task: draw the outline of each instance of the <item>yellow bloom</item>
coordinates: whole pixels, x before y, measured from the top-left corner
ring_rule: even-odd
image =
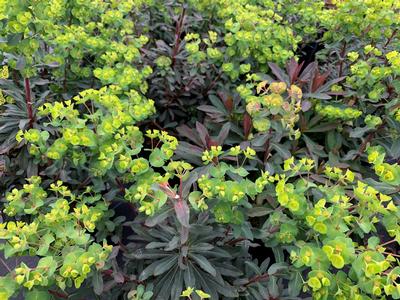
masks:
[[[186,287],[188,288],[184,291],[182,293],[180,296],[183,297],[190,297],[194,290],[194,288],[190,287]]]

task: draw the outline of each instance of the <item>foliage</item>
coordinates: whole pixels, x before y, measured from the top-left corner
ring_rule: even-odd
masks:
[[[399,299],[400,189],[400,61],[398,29],[400,24],[399,1],[357,0],[306,1],[302,0],[235,0],[166,1],[154,0],[51,0],[3,1],[0,5],[0,194],[1,203],[0,247],[6,257],[36,257],[35,267],[22,262],[0,279],[0,299],[8,299],[20,293],[27,299],[217,299],[347,299]]]

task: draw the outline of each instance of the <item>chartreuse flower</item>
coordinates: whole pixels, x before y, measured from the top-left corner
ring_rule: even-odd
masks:
[[[184,181],[189,174],[189,172],[193,167],[189,164],[182,161],[169,161],[172,157],[178,145],[178,141],[175,137],[168,135],[165,131],[153,130],[147,130],[146,135],[151,141],[152,147],[149,159],[139,158],[132,160],[129,164],[130,171],[133,176],[130,180],[131,186],[126,190],[125,195],[126,200],[139,203],[140,206],[139,211],[144,212],[148,215],[152,215],[164,206],[168,198],[166,193],[156,188],[158,184],[165,184],[173,175],[178,177]],[[153,168],[160,168],[164,167],[167,172],[163,176],[155,172]],[[143,143],[142,136],[138,142]]]
[[[400,166],[396,164],[391,164],[383,162],[385,158],[385,154],[381,147],[369,147],[367,150],[368,156],[368,160],[374,167],[375,173],[379,176],[380,180],[388,184],[392,185],[396,185],[400,184]]]
[[[0,237],[8,242],[0,245],[6,257],[13,255],[36,255],[42,257],[35,268],[26,267],[23,263],[15,269],[15,275],[13,279],[17,286],[22,286],[30,290],[37,286],[46,286],[56,283],[62,290],[73,283],[77,289],[93,269],[99,269],[103,267],[112,247],[105,244],[101,245],[94,242],[89,233],[93,231],[96,224],[102,219],[107,206],[104,202],[100,201],[101,197],[90,197],[83,195],[75,195],[60,181],[51,184],[49,190],[53,195],[48,195],[40,185],[41,181],[40,177],[31,177],[21,190],[14,189],[5,196],[9,203],[5,210],[7,214],[20,216],[28,214],[35,216],[32,222],[28,223],[22,222],[8,222],[0,224]]]
[[[323,270],[328,269],[329,265],[329,261],[324,252],[318,247],[311,243],[300,246],[302,247],[297,251],[293,250],[290,254],[291,261],[292,261],[296,267],[300,267],[305,266],[310,267],[314,270]]]
[[[7,79],[9,76],[9,70],[7,65],[6,65],[2,66],[2,67],[0,71],[0,79]]]
[[[208,206],[205,201],[205,197],[203,196],[202,192],[198,191],[192,191],[189,195],[189,202],[194,209],[197,210],[206,211],[204,210],[208,209]]]
[[[273,94],[279,94],[279,95],[285,92],[287,88],[287,86],[285,82],[273,82],[269,85],[268,89],[269,88]],[[281,99],[280,101],[282,101]]]
[[[343,172],[340,168],[334,167],[332,167],[328,165],[326,165],[324,170],[324,174],[329,178],[342,183],[350,183],[354,182],[355,178],[355,175],[351,170],[347,169],[346,172]]]
[[[44,154],[50,159],[60,160],[69,152],[73,158],[73,162],[77,165],[81,165],[90,162],[88,167],[95,176],[102,176],[114,168],[122,174],[132,167],[132,155],[138,154],[142,148],[143,136],[134,123],[147,117],[155,111],[153,102],[142,97],[138,92],[131,90],[124,92],[119,86],[111,85],[97,90],[91,89],[85,90],[71,100],[63,102],[47,103],[40,110],[40,115],[47,115],[51,117],[51,124],[56,127],[61,127],[62,136],[48,145],[49,132],[41,132],[36,129],[31,129],[18,135],[18,141],[24,139],[31,144],[30,152],[36,156]],[[161,132],[158,137],[164,143],[158,151],[164,159],[170,159],[177,145],[176,139]],[[75,104],[84,104],[89,114],[83,114],[76,108]],[[92,109],[86,105],[87,101],[92,101]]]
[[[132,174],[139,175],[144,173],[149,170],[149,163],[146,159],[142,158],[136,158],[138,159],[134,159],[131,164],[131,168],[130,170]]]
[[[214,159],[218,159],[219,156],[223,153],[222,148],[221,146],[211,146],[210,150],[206,150],[203,152],[202,159],[205,164],[213,163]]]
[[[100,220],[102,216],[105,209],[104,205],[100,204],[94,207],[90,208],[85,204],[83,204],[79,206],[74,208],[74,214],[77,220],[78,220],[83,223],[84,227],[90,232],[94,232],[96,222]]]
[[[183,291],[180,296],[183,297],[189,297],[193,294],[194,290],[195,289],[191,287],[187,287],[186,290]]]
[[[299,113],[301,110],[302,90],[295,85],[292,85],[288,88],[285,82],[273,82],[268,85],[268,81],[262,80],[253,74],[248,74],[247,83],[246,85],[240,85],[237,87],[237,91],[241,97],[246,101],[246,110],[252,118],[253,126],[257,131],[262,132],[270,130],[271,126],[275,124],[287,130],[290,138],[300,138],[300,131],[294,128],[299,118]],[[252,93],[255,88],[256,94]]]
[[[325,253],[333,266],[338,269],[342,269],[345,264],[351,263],[354,259],[354,248],[352,239],[341,237],[340,236],[331,241],[326,242],[322,248]]]
[[[371,164],[379,164],[383,163],[385,156],[384,150],[380,147],[379,146],[377,147],[369,147],[367,150],[368,158],[368,162]]]
[[[374,128],[382,124],[382,120],[379,116],[367,115],[364,120],[364,121],[369,128]]]
[[[359,57],[359,54],[356,52],[352,51],[348,53],[347,54],[347,55],[349,59],[351,62],[355,62]]]
[[[263,229],[268,233],[267,243],[290,244],[290,256],[293,266],[302,270],[306,267],[310,269],[304,289],[311,290],[314,299],[328,299],[333,296],[339,299],[361,299],[366,295],[378,297],[390,297],[398,294],[396,283],[388,275],[396,263],[396,259],[380,238],[375,236],[376,226],[379,222],[393,239],[389,244],[396,241],[400,235],[398,209],[394,203],[392,197],[381,192],[369,183],[356,179],[356,174],[349,170],[344,170],[327,165],[322,170],[326,181],[308,183],[306,173],[311,171],[301,165],[307,163],[307,158],[300,161],[290,158],[284,162],[282,174],[267,177],[268,181],[275,186],[276,198],[282,211],[273,213],[266,222]],[[384,163],[384,154],[381,147],[368,148],[368,160],[378,166]],[[358,244],[353,237],[365,237],[365,234],[373,235],[368,241],[368,247]],[[302,201],[307,209],[301,210]],[[394,280],[398,275],[393,274]]]
[[[331,285],[333,285],[332,279],[329,273],[322,270],[314,270],[316,271],[311,271],[308,275],[307,286],[311,288],[314,299],[322,299],[327,298]]]
[[[361,111],[354,108],[348,107],[343,107],[331,105],[326,105],[319,103],[315,106],[316,111],[322,116],[326,118],[334,120],[339,119],[346,121],[356,119],[362,115]]]
[[[262,10],[258,5],[253,3],[230,1],[227,6],[226,1],[218,0],[211,3],[207,0],[191,1],[194,6],[204,13],[210,13],[209,8],[211,5],[217,10],[214,12],[224,24],[224,34],[223,38],[227,49],[226,50],[241,58],[254,57],[259,64],[265,66],[267,62],[272,61],[282,63],[293,55],[293,51],[299,39],[294,36],[290,29],[281,23],[282,17],[274,10],[274,4],[266,3]],[[267,34],[265,33],[268,28],[270,30]]]
[[[277,235],[277,240],[284,244],[288,244],[293,242],[295,240],[298,233],[298,229],[296,224],[294,223],[283,223],[285,224],[281,224],[280,230]]]
[[[171,64],[172,62],[170,58],[165,56],[160,56],[155,60],[155,64],[160,68],[164,68],[164,69],[168,68]]]
[[[195,291],[196,293],[200,298],[201,299],[208,299],[212,297],[210,295],[206,293],[201,290],[197,290]]]
[[[195,210],[203,210],[209,208],[209,203],[216,204],[211,206],[212,211],[217,221],[223,223],[227,223],[240,224],[243,220],[243,215],[239,208],[242,206],[248,206],[249,199],[254,199],[257,195],[263,191],[265,186],[270,183],[270,177],[268,172],[263,172],[254,182],[244,178],[249,174],[245,168],[239,165],[239,155],[243,154],[244,160],[249,159],[254,159],[256,152],[249,147],[243,150],[238,146],[233,147],[225,154],[237,157],[237,167],[229,165],[223,161],[225,157],[221,147],[212,146],[210,150],[203,152],[203,158],[208,162],[214,162],[210,165],[208,174],[203,174],[197,181],[199,191],[193,191],[189,196],[189,201]],[[228,179],[232,173],[244,179],[233,181]]]
[[[306,207],[306,200],[303,193],[297,191],[297,187],[290,183],[285,183],[285,179],[281,179],[277,182],[275,190],[278,202],[284,207],[288,208],[292,213],[297,214],[304,214]]]
[[[94,264],[102,265],[110,252],[110,249],[107,245],[102,247],[98,244],[91,244],[86,252],[84,249],[78,249],[75,251],[69,253],[64,257],[62,266],[59,271],[61,276],[58,280],[58,284],[62,286],[68,282],[73,282],[76,288],[80,287],[82,283],[90,272],[92,267],[99,268]]]
[[[166,167],[167,171],[174,174],[176,176],[181,179],[185,180],[188,175],[189,175],[189,171],[193,169],[193,165],[192,167],[189,163],[182,161],[171,161]]]
[[[198,297],[200,297],[200,299],[207,299],[211,298],[211,296],[203,291],[201,290],[195,290],[194,288],[190,287],[186,288],[181,294],[180,297],[186,297],[190,299],[192,299],[191,297],[194,292],[195,292]]]
[[[255,158],[256,153],[255,150],[251,149],[253,148],[247,147],[243,152],[244,156],[248,159],[250,159],[250,160]]]
[[[22,190],[14,189],[6,195],[6,199],[8,203],[4,211],[7,215],[11,216],[15,216],[17,214],[37,214],[39,209],[45,204],[44,199],[48,196],[44,189],[40,185],[41,181],[41,177],[35,176],[28,179],[29,184],[24,184]]]
[[[242,152],[241,147],[239,146],[235,146],[231,148],[228,153],[230,154],[228,155],[236,156],[240,155]]]

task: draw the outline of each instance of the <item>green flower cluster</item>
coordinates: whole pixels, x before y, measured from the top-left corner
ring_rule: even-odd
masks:
[[[391,196],[380,192],[365,182],[357,179],[353,171],[327,166],[323,169],[327,180],[317,184],[309,180],[309,175],[313,167],[313,161],[304,159],[296,163],[292,157],[284,163],[283,173],[271,177],[270,183],[274,183],[277,200],[285,208],[283,212],[274,212],[264,225],[263,229],[273,234],[263,235],[268,245],[272,246],[277,244],[294,243],[295,247],[287,246],[293,265],[301,270],[311,269],[305,282],[304,290],[311,290],[314,299],[363,299],[367,295],[374,297],[392,297],[397,299],[400,295],[396,281],[399,272],[395,257],[383,244],[375,234],[378,224],[383,225],[388,234],[396,241],[400,237],[399,211]],[[389,181],[380,172],[381,161],[384,155],[372,147],[369,151],[369,160],[375,164],[375,171],[384,183]],[[353,242],[356,235],[362,237],[369,234],[373,236],[369,238],[367,247]],[[396,165],[384,164],[385,172],[390,172]],[[303,225],[310,229],[304,229],[308,234],[302,236]],[[353,189],[352,197],[345,191]],[[279,224],[279,232],[272,230]],[[341,271],[349,267],[349,272]],[[396,181],[400,178],[396,172]],[[314,233],[310,234],[311,229]]]
[[[30,153],[40,159],[43,155],[53,160],[60,160],[68,154],[76,166],[83,166],[89,163],[88,167],[95,176],[103,176],[115,166],[121,174],[131,166],[123,161],[130,160],[132,155],[137,155],[141,150],[144,136],[134,124],[145,119],[155,111],[153,101],[146,99],[133,89],[125,93],[119,86],[112,85],[98,90],[90,89],[82,92],[71,100],[63,102],[47,103],[38,110],[42,116],[49,116],[51,125],[60,129],[61,137],[56,139],[52,138],[50,143],[46,142],[49,138],[49,132],[30,129],[24,132],[18,132],[17,141],[21,142],[23,138],[30,143]],[[84,106],[88,114],[81,114],[78,106]]]
[[[3,92],[0,88],[0,106],[4,105],[6,103],[13,103],[14,101],[14,99],[10,96],[4,96]],[[3,79],[7,79],[9,76],[9,70],[7,65],[4,66],[3,65],[0,71],[0,80]]]
[[[300,131],[294,127],[299,119],[299,113],[301,110],[302,90],[294,84],[289,87],[283,82],[276,82],[260,81],[257,75],[248,75],[248,84],[237,86],[237,91],[241,97],[245,100],[247,113],[252,117],[253,127],[259,132],[265,132],[269,130],[273,124],[277,126],[283,130],[288,132],[290,138],[298,139],[300,136]],[[252,94],[254,89],[256,90],[256,95]]]
[[[326,105],[321,103],[317,103],[315,107],[316,112],[320,115],[326,118],[333,120],[342,119],[340,120],[348,121],[356,119],[362,115],[362,111],[359,110],[355,108],[347,107],[345,108],[341,106],[337,105]]]
[[[318,33],[318,25],[320,21],[321,13],[325,5],[325,1],[316,0],[314,1],[300,0],[296,1],[286,0],[279,0],[274,2],[276,3],[276,9],[280,15],[285,16],[285,21],[292,26],[292,30],[299,36],[303,38],[308,40],[316,37]]]
[[[95,242],[90,233],[94,231],[96,225],[103,217],[104,213],[107,209],[107,205],[98,195],[93,196],[91,189],[87,188],[85,192],[79,195],[73,194],[61,181],[51,184],[47,193],[41,186],[41,177],[31,177],[22,189],[13,189],[6,197],[6,207],[3,211],[6,215],[19,217],[28,215],[32,216],[32,222],[14,221],[5,222],[0,224],[0,238],[7,242],[0,245],[6,257],[28,255],[37,255],[41,257],[36,267],[30,268],[23,263],[7,276],[0,279],[1,283],[11,280],[15,282],[6,286],[14,288],[6,292],[8,297],[18,290],[21,285],[31,291],[34,287],[49,286],[55,284],[63,290],[73,285],[78,288],[93,269],[102,269],[112,248],[104,241],[102,245]]]
[[[344,37],[354,39],[368,43],[372,41],[376,43],[391,36],[393,32],[400,25],[400,18],[396,10],[400,9],[400,4],[395,0],[380,1],[378,0],[358,0],[352,1],[332,0],[333,9],[324,9],[318,14],[322,26],[328,30],[324,33],[324,39],[330,41],[341,41]],[[351,42],[349,39],[347,42]]]
[[[210,207],[217,221],[223,223],[241,224],[244,220],[244,216],[241,210],[244,207],[251,207],[248,199],[254,199],[264,188],[268,182],[268,172],[264,173],[254,182],[246,178],[249,173],[246,169],[242,167],[246,160],[254,160],[256,154],[254,150],[250,148],[242,149],[238,146],[234,147],[227,151],[222,151],[221,147],[212,146],[210,151],[206,150],[203,154],[203,160],[207,165],[208,175],[203,175],[197,180],[199,191],[192,191],[189,196],[189,201],[195,210],[206,210]],[[237,163],[236,167],[221,161],[228,157],[234,159]],[[241,180],[227,180],[234,175]],[[240,157],[243,157],[241,164]]]
[[[349,52],[348,54],[349,60],[354,63],[350,66],[351,76],[347,77],[347,82],[355,89],[357,89],[359,93],[363,93],[368,95],[367,99],[373,102],[377,102],[383,98],[388,98],[387,87],[392,80],[396,80],[400,73],[400,55],[397,51],[383,52],[377,48],[370,45],[366,45],[362,54],[363,58],[359,58],[360,54],[356,52]]]
[[[120,81],[122,86],[141,84],[140,79],[141,73],[149,73],[146,69],[140,73],[137,69],[129,66],[140,57],[139,48],[148,42],[145,36],[134,37],[134,31],[135,25],[131,17],[146,1],[138,0],[126,0],[117,2],[95,0],[67,1],[63,0],[14,2],[11,6],[7,1],[0,2],[0,20],[6,24],[0,28],[3,37],[16,41],[12,43],[0,43],[0,51],[21,55],[25,65],[17,64],[22,61],[16,57],[8,61],[9,66],[15,69],[23,69],[24,74],[28,77],[36,73],[35,63],[44,63],[50,65],[58,64],[61,68],[53,71],[56,76],[63,77],[71,73],[78,77],[89,78],[96,69],[95,75],[103,82],[112,83]]]
[[[153,130],[148,130],[145,135],[151,139],[151,152],[148,161],[142,157],[131,161],[126,167],[132,173],[125,176],[125,180],[134,183],[125,191],[125,199],[132,202],[139,203],[140,205],[139,211],[144,212],[148,215],[152,215],[157,211],[161,209],[168,200],[168,194],[158,188],[159,185],[166,185],[170,179],[176,176],[182,180],[188,175],[188,171],[192,168],[188,163],[171,160],[178,143],[176,138],[167,134],[165,131]],[[160,168],[164,168],[165,172],[160,173],[155,170]]]
[[[389,245],[400,242],[400,212],[398,207],[400,178],[400,166],[387,160],[382,147],[369,147],[369,143],[383,144],[398,161],[397,141],[387,139],[387,132],[397,134],[400,120],[399,95],[400,58],[398,33],[400,4],[398,0],[333,0],[327,1],[283,0],[192,0],[188,2],[145,0],[38,0],[12,1],[0,0],[0,85],[0,104],[18,102],[2,106],[0,137],[10,136],[7,147],[0,147],[0,177],[6,176],[2,211],[4,222],[0,224],[0,248],[6,257],[31,255],[41,258],[34,268],[22,264],[0,279],[0,299],[8,299],[22,290],[27,299],[48,299],[50,286],[62,291],[79,289],[85,280],[93,278],[94,292],[100,297],[109,297],[124,282],[129,299],[149,298],[171,286],[177,296],[206,299],[223,292],[229,296],[262,298],[275,297],[275,287],[290,281],[281,298],[295,298],[302,288],[316,299],[400,299],[398,256]],[[123,218],[108,219],[113,213],[109,201],[124,199],[145,219],[146,232],[138,232],[140,248],[155,236],[174,236],[161,243],[148,243],[144,253],[125,253],[124,259],[136,258],[131,269],[119,269],[114,259],[118,251],[127,251],[131,245],[112,248],[103,239],[108,236],[115,244],[120,238],[115,228]],[[244,268],[244,274],[235,270],[248,253],[248,245],[255,238],[274,250],[277,265],[268,269],[268,262]],[[224,234],[208,243],[194,243],[193,234],[203,226],[213,230],[216,221]],[[315,46],[305,60],[313,59],[320,46],[325,46],[315,57],[322,62],[303,65],[288,58]],[[235,266],[220,266],[214,255],[235,261]],[[155,104],[167,106],[155,120],[147,120],[156,113]],[[13,172],[21,165],[28,165],[27,171]],[[196,130],[183,126],[183,116]],[[281,263],[288,258],[284,253],[290,253],[291,264]],[[20,173],[30,176],[24,185]],[[192,286],[186,278],[197,278]],[[358,142],[366,131],[370,136]],[[179,135],[187,140],[179,145]],[[179,270],[171,278],[169,270]],[[287,62],[286,71],[279,68]]]
[[[215,1],[205,0],[201,1],[191,1],[192,6],[196,8],[204,14],[208,14],[212,18],[216,20],[225,30],[218,35],[215,32],[209,33],[209,37],[203,39],[208,48],[206,51],[207,57],[221,65],[223,72],[227,74],[233,80],[237,79],[239,75],[248,73],[253,66],[249,63],[249,59],[253,59],[260,69],[264,71],[268,69],[267,62],[272,61],[282,64],[293,56],[301,37],[295,36],[292,30],[275,10],[275,4],[271,1],[249,3],[249,1],[231,1],[227,2],[222,0]],[[193,34],[186,39],[190,41],[185,47],[192,57],[192,61],[199,61],[206,58],[206,55],[201,51],[199,46],[201,42],[199,35]]]
[[[381,181],[391,185],[396,186],[400,183],[400,166],[396,164],[390,164],[384,162],[385,156],[384,150],[379,146],[374,147],[370,147],[368,150],[368,159],[369,163],[373,164],[375,172],[379,177]]]
[[[371,115],[367,115],[364,120],[368,128],[375,128],[380,125],[382,124],[382,119],[380,117]]]

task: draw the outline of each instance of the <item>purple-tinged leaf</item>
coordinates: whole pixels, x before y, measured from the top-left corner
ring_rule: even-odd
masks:
[[[203,146],[202,141],[197,134],[195,134],[193,129],[190,128],[186,125],[182,125],[176,128],[176,129],[178,133],[182,136],[187,138],[199,146]]]
[[[222,112],[215,107],[210,105],[201,105],[197,107],[198,110],[211,114],[224,114],[226,113]]]
[[[273,73],[279,80],[284,82],[288,84],[290,83],[289,80],[289,78],[281,68],[277,65],[275,63],[269,62],[268,64],[271,69],[271,70]]]
[[[311,102],[306,100],[307,101],[302,101],[301,106],[303,112],[305,112],[309,110],[312,106],[312,103]]]
[[[247,113],[244,114],[243,123],[243,127],[245,139],[247,139],[251,131],[252,127],[252,121],[250,115]]]
[[[210,101],[212,105],[218,109],[220,111],[225,111],[223,112],[227,113],[226,107],[221,99],[224,99],[221,97],[223,97],[222,93],[217,95],[221,98],[219,98],[215,95],[210,95],[208,96]]]
[[[180,241],[182,245],[186,243],[189,237],[189,229],[190,228],[182,226],[184,227],[181,227],[180,232]]]
[[[230,97],[229,97],[224,101],[224,104],[225,108],[229,111],[227,112],[232,112],[234,105],[233,99]]]
[[[217,139],[216,140],[218,144],[219,145],[223,145],[224,141],[225,141],[229,134],[230,128],[230,123],[225,123],[227,124],[224,124],[221,130],[218,135]]]
[[[301,70],[303,65],[304,65],[304,60],[302,63],[298,64],[296,60],[292,57],[290,61],[287,63],[287,67],[286,67],[290,82],[292,84],[296,81]]]
[[[149,227],[153,227],[162,222],[172,213],[172,208],[170,208],[160,213],[156,214],[153,216],[146,218],[145,225]]]
[[[118,272],[113,272],[113,278],[116,283],[124,283],[125,281],[125,279],[122,273]]]
[[[317,67],[317,66],[316,62],[313,62],[306,66],[306,67],[298,78],[298,81],[305,83],[311,80],[315,71]]]
[[[206,146],[207,146],[207,139],[209,139],[209,135],[208,131],[204,125],[199,122],[196,122],[196,129],[198,133],[203,145]]]
[[[317,99],[328,100],[332,98],[331,96],[325,93],[305,93],[303,96],[307,98],[312,98]]]
[[[313,79],[311,87],[311,92],[315,92],[324,84],[330,73],[330,71],[325,72],[324,74],[320,74],[318,70],[318,68],[315,75],[315,76]]]
[[[178,220],[181,224],[182,226],[187,228],[189,227],[189,223],[190,211],[189,207],[186,202],[181,199],[180,200],[175,202],[174,205],[175,212]]]
[[[317,92],[322,93],[320,92],[325,92],[329,90],[331,86],[339,82],[343,81],[346,77],[347,76],[343,76],[329,81],[324,84],[324,85],[317,89]]]

